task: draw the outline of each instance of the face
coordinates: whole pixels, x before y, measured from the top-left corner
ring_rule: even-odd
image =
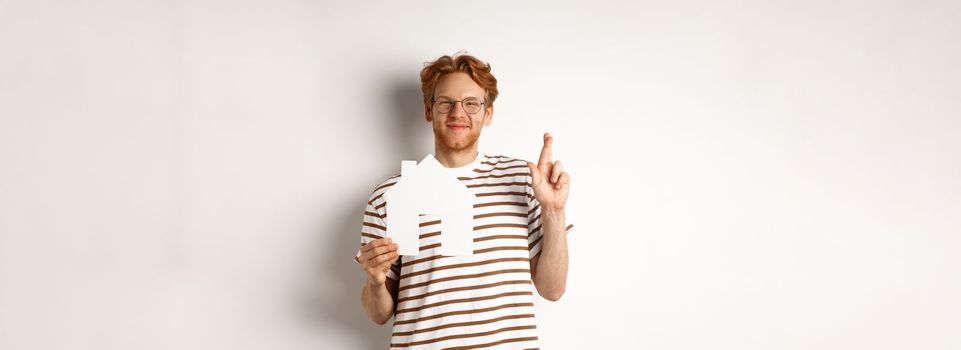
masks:
[[[429,102],[425,109],[426,120],[432,124],[436,145],[454,151],[468,150],[475,147],[483,127],[490,124],[493,112],[493,108],[484,104],[480,110],[473,114],[469,114],[465,111],[463,103],[454,103],[453,108],[449,113],[441,113],[437,110],[438,104]],[[459,72],[444,75],[439,80],[434,92],[434,99],[439,100],[443,98],[455,101],[461,101],[468,98],[474,98],[484,103],[485,91],[471,79],[468,74]]]

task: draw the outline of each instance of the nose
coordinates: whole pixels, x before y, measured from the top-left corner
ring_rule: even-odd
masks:
[[[469,116],[464,108],[463,103],[462,101],[455,101],[454,105],[448,115],[455,118],[463,116]]]

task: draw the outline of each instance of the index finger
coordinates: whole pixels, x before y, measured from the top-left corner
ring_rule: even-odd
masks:
[[[540,156],[538,164],[539,168],[542,164],[543,165],[551,163],[552,153],[552,145],[553,139],[550,133],[544,133],[544,144]]]
[[[380,246],[386,245],[392,243],[391,241],[393,241],[388,237],[384,237],[382,238],[376,239],[366,244],[362,247],[362,253],[366,253],[368,251]]]

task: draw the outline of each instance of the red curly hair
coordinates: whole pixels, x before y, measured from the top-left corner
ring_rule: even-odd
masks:
[[[497,82],[496,78],[491,74],[491,67],[489,63],[483,62],[475,57],[467,54],[456,54],[452,57],[447,55],[442,56],[435,61],[426,63],[420,74],[425,105],[429,105],[434,97],[434,91],[439,80],[443,75],[451,73],[462,72],[468,74],[475,83],[485,90],[485,103],[487,107],[492,107],[494,101],[498,95]]]

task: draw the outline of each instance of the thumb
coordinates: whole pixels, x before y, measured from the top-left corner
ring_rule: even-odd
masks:
[[[543,180],[540,173],[537,168],[536,165],[531,162],[528,161],[527,163],[532,179],[532,185],[535,186],[539,186],[540,184]]]

